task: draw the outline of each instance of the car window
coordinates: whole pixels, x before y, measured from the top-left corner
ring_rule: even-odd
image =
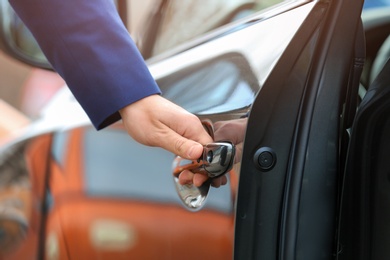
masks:
[[[243,109],[243,115],[247,112],[254,99],[256,94],[260,88],[258,81],[253,73],[247,60],[241,54],[232,52],[204,62],[178,73],[176,77],[170,77],[158,79],[157,82],[165,97],[189,111],[198,115],[221,113],[236,110]]]
[[[137,21],[139,27],[132,36],[135,40],[141,52],[145,59],[155,56],[222,26],[259,11],[289,0],[232,0],[194,1],[166,0],[161,0],[152,5],[140,5],[144,8],[150,8],[145,15],[139,16],[135,15],[141,22]],[[11,37],[8,41],[20,56],[25,58],[34,64],[45,68],[51,68],[37,43],[30,32],[13,10],[11,6],[7,4],[3,12],[6,16],[5,20],[9,28]],[[118,3],[124,3],[113,0],[119,8],[120,13],[127,13],[127,8],[141,8],[137,5],[128,4],[123,6]],[[132,10],[131,14],[137,13],[137,10]]]
[[[206,4],[198,1],[184,1],[170,0],[165,12],[165,19],[163,19],[156,41],[153,53],[157,54],[195,37],[201,34],[216,28],[235,19],[244,15],[244,13],[251,13],[257,8],[255,7],[256,1],[247,0],[213,1],[208,1]]]
[[[80,145],[83,162],[82,168],[77,174],[82,175],[83,181],[83,189],[87,196],[99,198],[126,200],[143,201],[164,204],[175,204],[180,206],[181,202],[176,192],[172,175],[172,165],[174,158],[173,154],[161,149],[144,146],[139,144],[130,138],[124,130],[113,128],[108,128],[98,132],[94,128],[84,128],[82,142]],[[208,208],[230,214],[232,211],[231,192],[228,184],[214,192],[209,198],[207,204]],[[55,135],[53,143],[53,156],[61,166],[66,160],[66,152],[72,144],[68,132],[60,132]]]
[[[245,17],[254,13],[287,0],[225,0],[197,1],[163,0],[160,4],[159,11],[152,14],[146,17],[143,27],[139,29],[139,35],[135,35],[136,40],[144,56],[147,58],[158,55],[179,45],[229,23]]]

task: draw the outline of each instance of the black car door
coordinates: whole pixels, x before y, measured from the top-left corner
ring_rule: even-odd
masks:
[[[340,254],[338,259],[390,259],[390,250],[389,246],[390,240],[390,166],[389,162],[390,146],[390,62],[388,54],[390,49],[390,45],[385,43],[384,45],[387,61],[370,86],[359,107],[351,132],[351,139],[349,147],[343,186],[340,222],[339,249]]]
[[[337,252],[337,246],[335,242],[338,212],[339,188],[347,139],[345,129],[349,128],[355,113],[357,88],[364,61],[364,40],[360,18],[363,0],[338,0],[336,1],[316,1],[312,10],[288,46],[264,84],[252,107],[248,122],[243,154],[237,201],[234,259],[331,259]]]

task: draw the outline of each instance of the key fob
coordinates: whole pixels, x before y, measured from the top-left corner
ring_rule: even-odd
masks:
[[[204,150],[201,158],[197,160],[201,162],[201,166],[199,172],[204,171],[211,178],[215,178],[220,176],[230,171],[233,165],[235,152],[235,147],[232,143],[228,142],[218,142],[214,143],[211,143],[204,146]]]
[[[178,156],[174,159],[173,166],[173,176],[176,190],[185,208],[191,211],[198,211],[204,206],[211,185],[212,179],[223,175],[230,171],[234,163],[235,147],[231,142],[225,141],[205,144],[202,155],[198,160],[187,160]],[[207,174],[210,179],[208,180],[199,187],[192,184],[187,184],[181,185],[179,182],[179,175],[185,170],[189,170],[195,173]]]
[[[200,173],[207,174],[211,178],[215,178],[227,173],[231,170],[234,162],[235,150],[235,146],[231,142],[227,141],[218,142],[210,143],[204,146],[203,153],[201,157],[197,160],[191,161],[183,159],[177,156],[175,165],[174,171],[174,175],[177,176],[184,170],[189,170],[195,173]],[[190,163],[186,163],[186,161]]]

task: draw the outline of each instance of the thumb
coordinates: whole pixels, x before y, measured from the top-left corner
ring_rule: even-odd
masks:
[[[186,159],[193,160],[200,158],[203,152],[203,145],[195,141],[186,138],[178,134],[174,131],[170,131],[165,137],[165,141],[162,144],[162,148],[166,149],[179,156]]]
[[[158,95],[153,95],[129,105],[120,110],[123,122],[127,131],[134,139],[140,143],[151,146],[157,146],[169,151],[183,158],[192,160],[197,159],[201,156],[203,149],[202,145],[212,141],[212,139],[203,127],[201,122],[198,117]]]

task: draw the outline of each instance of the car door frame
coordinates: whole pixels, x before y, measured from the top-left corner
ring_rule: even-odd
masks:
[[[342,0],[337,1],[317,1],[312,11],[288,47],[259,93],[252,107],[247,126],[237,200],[234,259],[328,259],[336,254],[335,239],[339,191],[338,180],[340,173],[340,136],[346,126],[343,122],[346,116],[343,112],[348,95],[353,95],[356,91],[364,59],[364,52],[356,52],[356,46],[362,46],[363,38],[360,16],[363,1]],[[264,167],[261,162],[265,156],[274,162],[271,169]]]

